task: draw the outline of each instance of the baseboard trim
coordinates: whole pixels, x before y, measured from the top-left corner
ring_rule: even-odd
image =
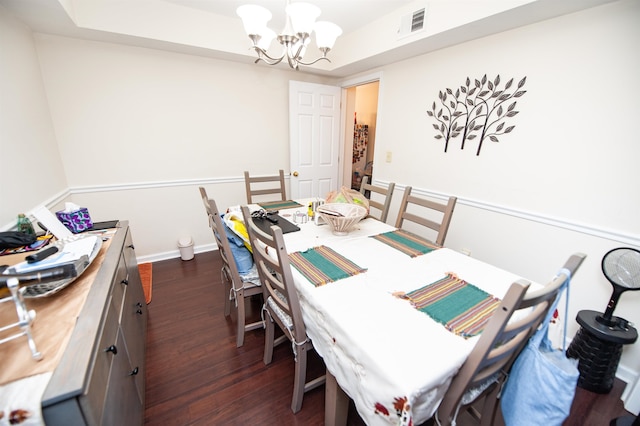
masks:
[[[152,262],[150,263],[177,258],[181,256],[179,249],[170,251],[143,256],[137,256],[137,264]],[[194,246],[194,254],[209,252],[218,250],[217,245],[214,243],[209,244]]]

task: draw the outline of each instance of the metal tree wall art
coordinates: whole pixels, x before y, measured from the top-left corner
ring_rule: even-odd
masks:
[[[508,91],[513,84],[513,78],[506,82],[503,90],[499,88],[501,80],[499,75],[492,81],[488,80],[485,74],[481,80],[475,79],[473,86],[468,76],[465,83],[454,91],[449,88],[439,92],[439,100],[442,105],[438,108],[435,101],[427,115],[434,118],[438,123],[432,126],[440,133],[435,136],[436,140],[445,139],[444,151],[447,152],[450,140],[462,134],[460,149],[464,149],[466,142],[479,138],[476,155],[479,155],[484,141],[488,138],[491,142],[499,142],[498,137],[511,132],[516,126],[505,126],[506,120],[518,114],[516,110],[516,101],[511,101],[524,95],[527,90],[521,90],[526,81],[526,76],[519,81],[516,88],[512,92]]]

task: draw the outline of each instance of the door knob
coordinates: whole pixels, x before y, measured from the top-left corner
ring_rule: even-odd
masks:
[[[294,171],[293,174],[294,177],[298,177],[299,173],[296,171]]]

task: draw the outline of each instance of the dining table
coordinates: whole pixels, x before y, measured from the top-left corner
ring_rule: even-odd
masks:
[[[330,226],[310,218],[305,222],[300,218],[308,213],[308,203],[316,199],[302,199],[280,204],[278,209],[279,219],[292,222],[301,230],[285,233],[284,238],[308,336],[326,365],[327,377],[325,407],[325,424],[346,424],[349,397],[353,401],[360,416],[369,425],[418,425],[433,416],[451,381],[472,350],[490,314],[513,283],[523,277],[448,248],[436,246],[421,238],[370,217],[362,219],[345,235],[334,235]],[[264,209],[267,205],[251,204],[250,210]]]

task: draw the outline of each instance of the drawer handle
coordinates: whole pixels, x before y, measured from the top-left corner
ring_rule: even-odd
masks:
[[[120,282],[122,283],[120,284],[127,285],[129,284],[128,279],[124,279]]]
[[[112,345],[105,349],[105,352],[111,352],[115,355],[116,355],[118,351],[117,352],[117,347],[114,345]]]
[[[128,247],[135,250],[135,248],[133,244],[130,244]]]
[[[129,374],[129,376],[134,376],[138,374],[139,370],[138,366],[137,368],[136,366]]]

